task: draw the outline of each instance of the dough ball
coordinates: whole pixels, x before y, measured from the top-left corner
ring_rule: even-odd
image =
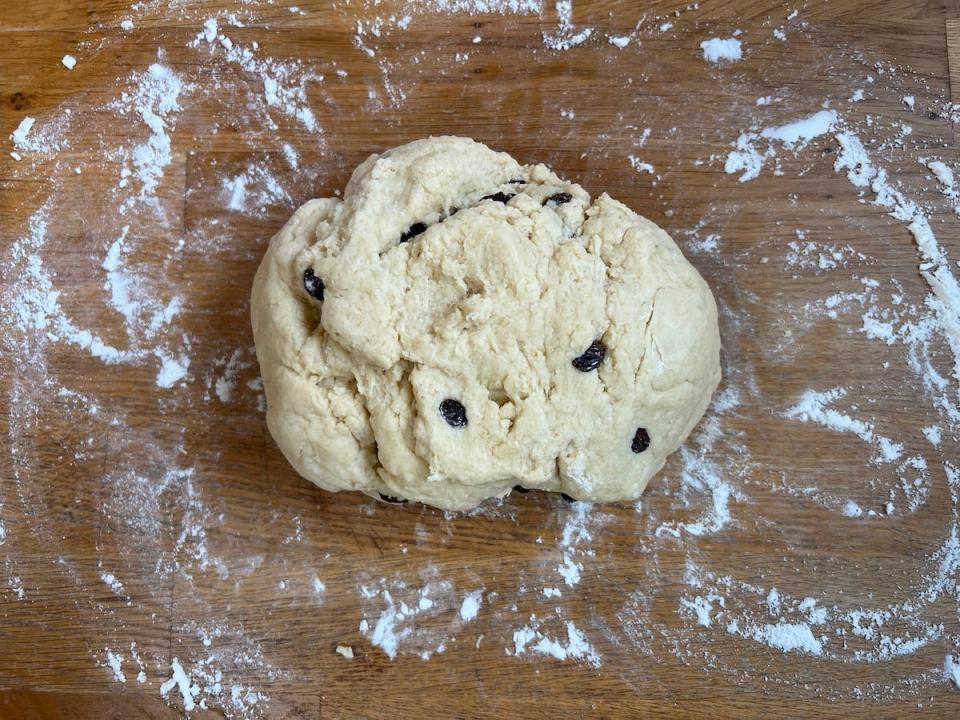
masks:
[[[308,201],[272,240],[254,280],[251,320],[266,394],[268,427],[282,452],[301,475],[328,491],[355,490],[383,499],[414,500],[446,509],[465,509],[510,492],[514,486],[564,492],[583,501],[635,500],[703,414],[720,379],[718,318],[710,289],[663,230],[605,194],[593,200],[579,185],[562,180],[544,165],[520,165],[512,157],[465,138],[439,137],[414,142],[369,158],[356,169],[342,197]]]

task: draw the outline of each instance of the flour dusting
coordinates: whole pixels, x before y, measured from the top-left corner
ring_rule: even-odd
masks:
[[[337,8],[350,26],[339,51],[313,54],[294,31],[313,10],[244,3],[229,12],[145,0],[111,21],[122,32],[100,48],[80,42],[46,60],[50,74],[89,88],[56,104],[12,110],[6,153],[11,179],[36,188],[14,202],[0,294],[9,476],[0,487],[3,596],[20,611],[53,602],[50,585],[66,588],[84,638],[113,629],[88,647],[89,661],[106,682],[157,694],[186,713],[209,709],[233,718],[270,716],[273,686],[307,676],[308,669],[244,601],[265,586],[278,606],[329,625],[332,611],[348,617],[327,649],[340,662],[432,663],[438,671],[461,655],[595,674],[598,667],[642,688],[642,668],[685,665],[750,692],[788,687],[797,697],[924,704],[937,693],[959,691],[960,472],[954,459],[960,427],[960,290],[954,244],[960,210],[956,153],[946,139],[960,117],[939,77],[889,62],[859,41],[841,53],[824,41],[823,26],[787,7],[741,32],[718,28],[705,40],[699,4],[661,15],[619,7],[610,17],[571,0],[425,0],[389,10],[374,0],[348,0]],[[344,178],[351,161],[337,155],[357,112],[373,127],[400,130],[425,99],[425,72],[463,90],[482,86],[485,64],[505,40],[496,16],[506,16],[513,49],[538,73],[553,63],[599,68],[618,88],[615,135],[571,84],[561,93],[507,99],[494,84],[475,96],[475,112],[501,121],[518,102],[524,117],[554,118],[589,173],[601,168],[630,183],[630,202],[670,230],[715,289],[724,341],[724,382],[702,421],[634,507],[602,506],[519,492],[462,516],[327,497],[315,503],[275,462],[263,423],[265,400],[250,340],[222,328],[247,327],[246,283],[269,237],[298,203]],[[712,82],[711,91],[677,120],[674,100],[633,93],[673,79],[675,51]],[[97,565],[89,566],[52,522],[67,510],[97,529]],[[444,554],[475,540],[482,535],[510,549],[501,559]],[[172,604],[173,619],[161,643],[138,629]],[[96,53],[117,52],[119,70],[105,81],[93,70]],[[803,89],[804,74],[831,74],[827,97]],[[264,467],[247,465],[235,448],[264,447]],[[441,42],[428,34],[441,13],[453,34]],[[502,136],[530,145],[526,130],[506,124]],[[731,560],[728,549],[743,541],[758,553]],[[908,271],[890,259],[907,248],[916,258]],[[827,557],[809,550],[829,542]]]

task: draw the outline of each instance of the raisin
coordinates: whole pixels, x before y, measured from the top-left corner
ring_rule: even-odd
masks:
[[[513,491],[518,493],[525,494],[529,492],[529,489],[524,487],[520,485],[517,485],[513,487]]]
[[[931,110],[927,114],[927,115],[929,119],[934,120],[939,119],[940,115],[936,112]]]
[[[418,222],[410,226],[400,237],[400,243],[404,243],[421,234],[427,230],[427,227],[424,223]]]
[[[649,448],[650,444],[650,437],[648,431],[644,428],[638,428],[633,438],[631,446],[632,452],[638,454],[643,452]]]
[[[506,204],[511,199],[516,196],[513,194],[508,194],[498,191],[498,192],[488,196],[484,196],[481,200],[491,200],[499,202]]]
[[[572,360],[573,367],[582,372],[589,372],[598,368],[605,358],[606,348],[604,344],[599,340],[595,340],[585,351],[583,354]]]
[[[398,497],[389,496],[379,492],[379,496],[382,501],[393,504],[403,504],[408,502],[407,499]]]
[[[565,493],[561,493],[561,496],[566,502],[571,503],[577,502],[577,500],[571,496]]]
[[[439,412],[446,422],[452,427],[463,427],[468,423],[465,407],[459,401],[449,398],[442,401],[439,406]]]
[[[527,182],[522,178],[513,178],[508,181],[509,184],[523,184]]]
[[[308,268],[304,271],[303,278],[303,284],[305,289],[308,294],[320,301],[324,301],[324,292],[325,286],[323,282],[320,278],[316,277],[312,268]]]
[[[558,192],[544,199],[542,205],[546,206],[549,203],[553,203],[557,205],[561,205],[569,202],[573,199],[571,193],[562,192]]]

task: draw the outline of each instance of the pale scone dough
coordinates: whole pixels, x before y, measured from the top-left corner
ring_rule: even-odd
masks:
[[[410,499],[446,509],[467,509],[516,487],[561,491],[584,501],[634,500],[701,418],[720,379],[720,344],[715,302],[707,285],[662,229],[605,194],[593,200],[579,185],[562,180],[544,165],[520,165],[510,156],[463,137],[437,137],[413,142],[367,159],[355,171],[342,197],[307,201],[272,240],[257,272],[252,293],[253,332],[267,399],[267,424],[280,449],[301,475],[328,491],[357,490],[382,499]]]

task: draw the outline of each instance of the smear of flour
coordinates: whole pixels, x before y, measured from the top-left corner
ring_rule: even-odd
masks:
[[[120,116],[126,116],[132,111],[137,114],[150,131],[149,139],[135,146],[129,153],[124,152],[122,168],[131,171],[140,183],[139,194],[121,203],[120,212],[127,213],[136,202],[146,202],[160,210],[155,195],[166,168],[173,161],[170,134],[175,125],[175,117],[182,109],[179,103],[180,95],[187,89],[179,75],[163,65],[154,62],[144,73],[136,73],[133,79],[134,87],[133,92],[125,92],[109,106]]]
[[[890,183],[885,169],[875,167],[859,137],[851,132],[841,132],[835,135],[841,149],[834,166],[837,172],[845,172],[849,181],[857,188],[869,189],[874,196],[873,203],[887,209],[892,217],[903,223],[914,238],[920,259],[919,271],[931,288],[933,296],[929,302],[954,357],[953,374],[960,389],[960,285],[952,271],[946,254],[937,242],[928,218],[920,206]],[[950,403],[951,416],[960,417],[954,403]]]
[[[952,655],[946,655],[944,662],[944,674],[953,684],[958,689],[960,689],[960,660]]]
[[[437,569],[428,565],[421,574],[422,584],[410,585],[405,580],[382,578],[373,582],[362,584],[358,587],[364,610],[358,631],[374,646],[379,647],[392,661],[400,654],[413,654],[426,661],[436,654],[443,653],[464,625],[476,619],[482,600],[482,590],[470,590],[460,599],[452,581],[437,578]]]
[[[205,43],[211,56],[222,55],[227,62],[258,78],[262,86],[262,94],[268,106],[297,121],[309,132],[316,134],[323,132],[307,98],[307,89],[310,84],[323,82],[324,76],[306,69],[303,63],[296,61],[283,62],[270,58],[261,58],[256,43],[250,47],[237,44],[220,31],[215,18],[207,18],[203,29],[189,45],[200,49]]]
[[[718,395],[701,424],[701,430],[695,433],[680,450],[682,460],[681,483],[681,502],[689,506],[695,497],[704,497],[706,506],[699,519],[689,522],[666,521],[660,524],[655,530],[657,537],[670,536],[679,539],[684,533],[697,537],[718,533],[731,522],[732,518],[729,508],[730,499],[746,500],[745,494],[730,484],[725,476],[724,468],[716,461],[717,448],[725,439],[720,417],[736,408],[740,403],[739,393],[733,388],[728,388]]]
[[[291,203],[292,199],[280,182],[265,166],[252,164],[241,174],[226,178],[222,181],[224,206],[230,210],[251,216],[264,215],[270,206],[285,203]]]
[[[244,672],[255,668],[263,672],[263,662],[260,648],[239,631],[218,626],[208,627],[192,623],[183,630],[194,632],[203,643],[206,651],[189,662],[182,661],[175,655],[171,661],[170,676],[160,687],[160,696],[169,697],[175,688],[182,706],[188,713],[196,709],[222,708],[229,716],[249,717],[257,715],[257,710],[271,700],[269,694],[259,691],[249,684]],[[221,638],[239,643],[239,647],[220,646]],[[267,679],[277,680],[283,676],[266,668]],[[239,672],[227,676],[222,667],[236,668]]]
[[[785,412],[786,417],[798,419],[805,422],[814,422],[837,432],[852,433],[865,442],[875,447],[874,462],[881,463],[890,463],[899,459],[904,451],[904,446],[884,436],[877,434],[873,425],[849,416],[829,407],[829,406],[848,395],[845,388],[839,387],[823,392],[807,390],[795,405]]]
[[[15,160],[22,159],[21,153],[28,154],[32,153],[45,154],[53,153],[68,148],[69,143],[64,131],[68,125],[68,120],[61,116],[49,121],[45,122],[40,126],[36,126],[36,118],[29,116],[25,116],[10,136],[14,146],[19,152],[14,155]]]
[[[564,524],[560,541],[561,561],[556,570],[567,586],[573,586],[579,584],[582,578],[583,560],[593,556],[594,552],[590,546],[592,538],[591,525],[596,527],[604,521],[600,519],[591,517],[592,504],[584,502],[576,502],[571,505],[571,510]]]
[[[555,0],[554,6],[557,19],[557,25],[556,30],[549,32],[543,32],[543,42],[548,49],[564,51],[583,43],[592,36],[593,30],[590,26],[577,31],[572,21],[573,5],[571,0]]]
[[[738,181],[747,182],[758,177],[766,162],[777,155],[774,142],[779,143],[788,149],[794,151],[802,149],[812,140],[831,132],[838,123],[839,115],[833,110],[821,110],[809,116],[777,126],[769,126],[757,132],[753,131],[741,134],[736,141],[736,148],[727,155],[724,169],[727,174],[741,173]],[[761,151],[758,146],[765,140],[767,146]]]
[[[540,622],[535,616],[531,616],[530,623],[513,632],[513,653],[516,657],[527,653],[552,657],[558,660],[575,660],[582,661],[593,667],[601,667],[601,657],[572,620],[564,622],[565,634],[553,637],[540,631]]]

